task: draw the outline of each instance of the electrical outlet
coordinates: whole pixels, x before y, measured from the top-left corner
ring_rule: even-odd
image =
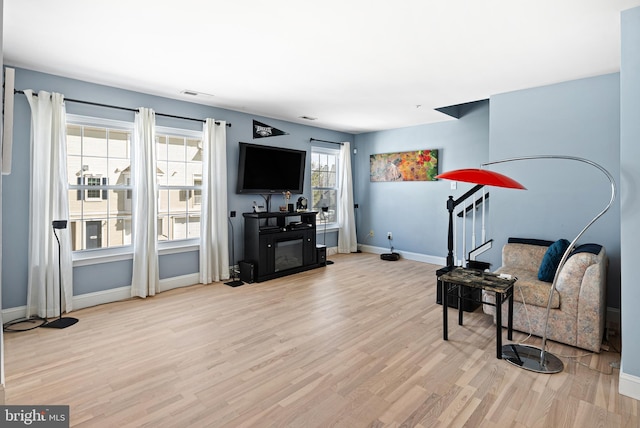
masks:
[[[388,232],[387,234],[387,238],[388,240],[392,240],[393,239],[392,236],[392,232]]]
[[[230,211],[230,217],[236,217],[236,211]]]

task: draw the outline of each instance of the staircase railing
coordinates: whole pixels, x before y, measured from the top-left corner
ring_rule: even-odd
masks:
[[[447,266],[455,266],[458,259],[458,253],[461,252],[463,260],[475,260],[475,256],[485,251],[491,247],[492,240],[486,240],[485,220],[486,216],[486,201],[490,195],[485,190],[483,185],[476,185],[471,189],[457,199],[453,199],[453,196],[449,196],[447,203],[447,208],[449,212],[448,243]],[[469,222],[471,230],[468,233],[467,226]],[[467,254],[467,248],[470,248],[468,257]],[[467,219],[471,213],[471,220]],[[455,222],[459,218],[459,225]],[[480,214],[476,213],[480,208]],[[475,196],[472,200],[469,199]]]

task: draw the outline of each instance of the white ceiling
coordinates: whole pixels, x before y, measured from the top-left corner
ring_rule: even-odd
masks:
[[[381,130],[447,120],[447,116],[433,109],[487,98],[494,94],[619,71],[620,61],[620,11],[640,5],[640,0],[398,0],[392,1],[370,0],[179,0],[4,0],[4,58],[5,64],[153,94],[352,133]],[[184,89],[207,94],[195,97],[181,94]],[[299,116],[316,117],[316,121],[306,121]]]

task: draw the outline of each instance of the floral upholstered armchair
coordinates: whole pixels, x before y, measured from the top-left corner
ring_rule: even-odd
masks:
[[[553,297],[547,330],[547,339],[599,353],[604,333],[606,305],[607,259],[605,248],[596,244],[585,244],[575,248],[560,272]],[[544,326],[551,282],[541,281],[539,276],[545,255],[554,242],[532,239],[510,238],[502,251],[502,266],[495,272],[508,274],[517,277],[514,290],[514,302],[513,329],[542,337]],[[495,317],[495,306],[483,305],[484,312]],[[495,302],[493,293],[482,293],[484,301]],[[503,305],[503,323],[507,321],[507,305]]]

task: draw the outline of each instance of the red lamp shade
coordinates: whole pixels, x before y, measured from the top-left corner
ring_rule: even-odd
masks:
[[[512,179],[502,174],[484,169],[471,168],[469,169],[460,169],[447,172],[437,175],[436,178],[441,179],[445,179],[455,181],[467,182],[476,184],[518,189],[526,189],[523,185]]]

